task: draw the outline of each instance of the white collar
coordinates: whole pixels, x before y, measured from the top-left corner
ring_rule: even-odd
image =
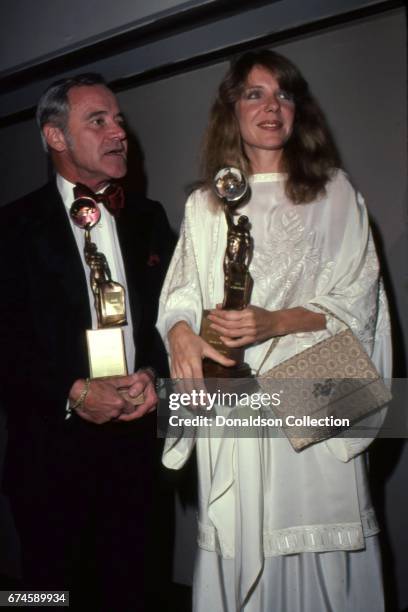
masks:
[[[287,173],[277,172],[272,172],[270,173],[260,173],[254,174],[250,176],[250,180],[252,183],[267,182],[274,182],[281,181],[287,179],[288,175]]]
[[[69,181],[63,177],[58,173],[56,176],[56,181],[57,187],[66,208],[67,208],[68,212],[70,208],[74,199],[74,195],[73,191],[75,184]]]

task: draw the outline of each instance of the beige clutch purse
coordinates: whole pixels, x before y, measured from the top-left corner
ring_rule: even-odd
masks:
[[[348,328],[335,335],[282,362],[262,375],[257,375],[258,382],[262,390],[270,394],[276,392],[279,386],[281,404],[272,408],[275,416],[282,419],[284,431],[294,449],[299,451],[314,443],[335,436],[389,402],[392,396],[370,358],[351,330]],[[276,345],[278,338],[274,338],[258,372]],[[336,424],[340,420],[348,419],[349,425]],[[331,312],[318,305],[321,309],[333,316]],[[364,430],[357,437],[365,437]]]

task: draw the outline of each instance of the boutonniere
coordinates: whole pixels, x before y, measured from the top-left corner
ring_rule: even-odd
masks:
[[[155,253],[151,253],[147,261],[147,265],[150,267],[152,267],[156,266],[160,263],[160,259],[159,255]]]

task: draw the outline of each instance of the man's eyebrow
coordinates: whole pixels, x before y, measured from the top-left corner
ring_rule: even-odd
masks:
[[[86,119],[90,119],[95,118],[102,116],[106,116],[108,114],[107,111],[101,110],[97,110],[99,111],[92,111],[86,114],[85,117]]]
[[[102,110],[99,110],[95,111],[91,111],[85,115],[85,119],[93,119],[95,118],[107,116],[109,114],[108,111]],[[124,121],[125,120],[124,115],[120,110],[119,112],[115,114],[115,118],[118,119],[118,118]]]

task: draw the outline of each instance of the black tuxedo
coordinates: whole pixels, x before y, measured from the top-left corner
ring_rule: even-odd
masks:
[[[92,326],[86,276],[64,206],[55,184],[50,184],[0,210],[0,280],[2,284],[0,311],[0,339],[3,355],[2,360],[0,402],[7,412],[9,441],[5,464],[5,488],[10,498],[22,544],[24,566],[34,587],[43,580],[46,586],[65,588],[59,581],[62,575],[67,580],[66,589],[88,552],[92,550],[85,584],[107,582],[120,564],[135,563],[127,554],[145,559],[147,519],[150,515],[155,441],[155,418],[151,415],[131,423],[110,423],[100,426],[85,422],[75,415],[69,421],[64,418],[69,389],[75,380],[89,376],[84,331]],[[127,196],[125,205],[116,222],[127,281],[136,349],[136,368],[149,364],[166,376],[166,356],[154,326],[160,289],[173,246],[173,237],[163,208],[156,202]],[[124,610],[146,610],[141,599],[127,602],[126,597],[122,603],[118,599],[114,608]],[[134,581],[138,571],[134,566],[129,573],[131,591],[142,588]],[[106,558],[110,567],[100,569],[101,558]],[[121,541],[121,534],[127,542],[129,551]],[[106,610],[114,603],[105,600]],[[100,601],[94,609],[104,609]],[[98,523],[95,535],[91,529]],[[90,541],[83,541],[86,533]]]

